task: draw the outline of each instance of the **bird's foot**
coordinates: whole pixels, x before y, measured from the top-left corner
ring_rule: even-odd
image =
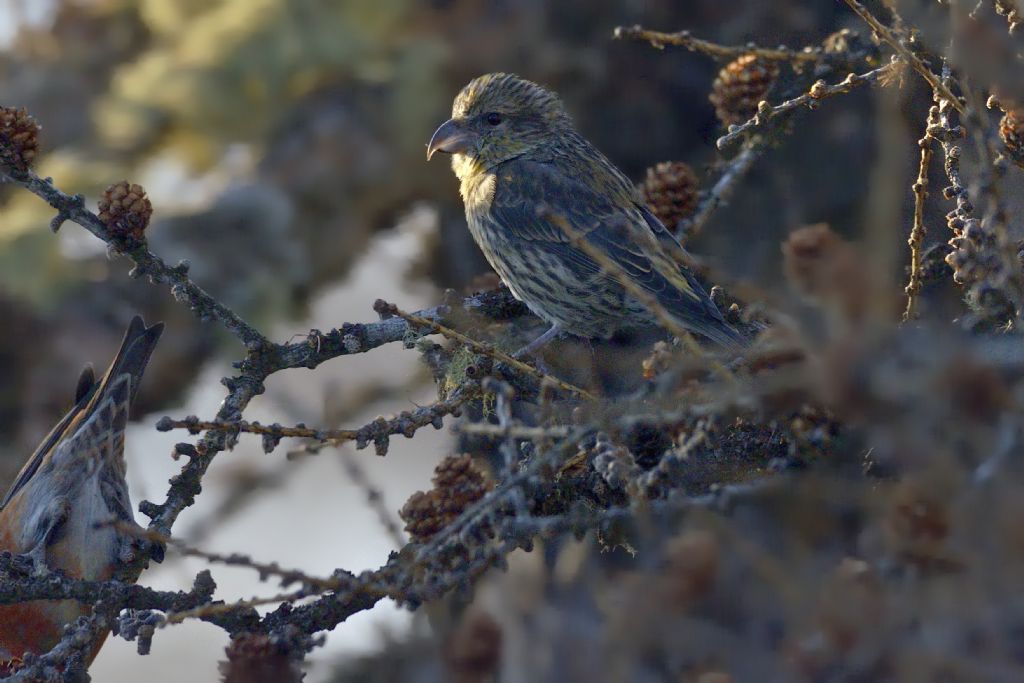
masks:
[[[525,356],[533,356],[540,349],[560,335],[562,331],[558,324],[551,326],[547,331],[525,346],[516,351],[513,355],[514,358],[521,359]]]

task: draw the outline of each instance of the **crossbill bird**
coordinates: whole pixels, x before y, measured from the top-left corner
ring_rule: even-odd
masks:
[[[106,580],[134,559],[139,547],[136,536],[126,532],[124,526],[136,526],[128,495],[124,449],[129,410],[148,362],[163,329],[162,323],[147,327],[138,315],[130,323],[119,350],[106,373],[96,382],[91,366],[86,368],[79,379],[73,408],[57,424],[26,462],[0,505],[0,549],[31,556],[38,565],[62,571],[66,576],[88,580]],[[90,612],[90,607],[74,601],[34,601],[0,606],[0,671],[27,652],[39,654],[49,651],[60,639],[65,625]],[[99,643],[89,660],[98,652]]]
[[[728,348],[741,346],[744,338],[730,326],[685,265],[691,259],[677,240],[649,210],[628,178],[576,131],[559,98],[549,90],[512,74],[494,73],[475,78],[455,97],[451,118],[437,129],[427,147],[428,161],[435,152],[451,153],[471,233],[489,262],[514,295],[552,327],[520,352],[531,352],[563,332],[586,338],[606,338],[620,330],[653,326],[657,319],[648,307],[627,292],[621,281],[626,277],[652,296],[682,327]],[[615,269],[594,259],[592,249],[607,256]]]

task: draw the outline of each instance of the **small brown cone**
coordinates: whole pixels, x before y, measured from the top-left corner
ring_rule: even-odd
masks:
[[[676,161],[669,161],[660,163],[647,169],[646,176],[639,189],[643,199],[658,219],[672,232],[679,221],[690,216],[697,206],[699,195],[699,181],[696,174],[687,163]]]
[[[837,320],[852,325],[860,324],[864,319],[869,307],[871,291],[867,270],[864,265],[862,256],[854,246],[844,240],[824,223],[801,228],[792,232],[782,246],[785,274],[792,287],[804,298],[834,315]]]
[[[441,510],[436,491],[432,490],[428,492],[418,491],[413,493],[399,512],[400,517],[406,524],[405,529],[413,542],[424,542],[443,529],[447,521]]]
[[[709,100],[714,105],[717,117],[726,126],[743,123],[752,117],[756,113],[759,102],[763,100],[779,75],[779,69],[776,62],[762,59],[752,54],[741,56],[724,67],[719,73],[713,84]]]
[[[435,469],[433,480],[441,501],[442,509],[454,519],[467,507],[481,498],[490,487],[485,476],[468,455],[446,457]]]
[[[123,239],[128,237],[141,241],[154,211],[143,187],[125,180],[108,187],[99,203],[99,218],[110,230],[114,237]]]
[[[406,522],[406,530],[415,542],[424,542],[453,521],[470,505],[483,497],[490,488],[491,484],[469,455],[447,457],[437,465],[433,479],[435,487],[427,492],[418,491],[409,498],[398,515]]]
[[[227,660],[219,664],[223,683],[298,683],[304,679],[298,662],[289,657],[286,647],[265,634],[242,633],[232,639],[225,651]]]
[[[21,171],[27,171],[31,166],[38,153],[38,135],[41,128],[27,111],[23,108],[0,107],[0,160],[5,163]]]

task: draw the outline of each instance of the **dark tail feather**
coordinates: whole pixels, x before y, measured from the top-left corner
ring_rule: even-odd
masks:
[[[100,382],[92,403],[96,403],[119,376],[126,373],[131,375],[131,403],[135,398],[146,367],[164,328],[163,323],[158,323],[147,328],[141,316],[135,316],[131,321],[123,339],[120,349]]]

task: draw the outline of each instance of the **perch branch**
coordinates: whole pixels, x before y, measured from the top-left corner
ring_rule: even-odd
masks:
[[[424,328],[464,345],[473,352],[493,359],[541,381],[546,381],[563,390],[591,401],[596,400],[596,396],[585,390],[565,381],[547,374],[490,345],[472,339],[463,334],[441,324],[414,313],[410,313],[403,311],[393,304],[379,300],[374,304],[379,313],[396,316],[419,328]]]
[[[615,39],[647,42],[657,49],[662,49],[666,46],[677,46],[721,60],[730,60],[748,54],[753,54],[763,59],[779,61],[808,63],[820,61],[821,56],[817,51],[810,49],[799,51],[781,47],[772,49],[749,44],[741,46],[726,46],[693,37],[689,31],[669,33],[650,30],[636,25],[631,27],[619,26],[615,28],[613,34]]]

